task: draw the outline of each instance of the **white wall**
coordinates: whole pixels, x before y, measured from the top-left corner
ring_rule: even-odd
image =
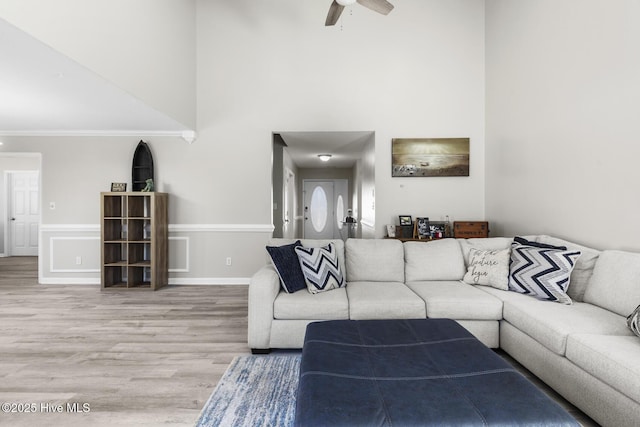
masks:
[[[195,127],[196,109],[196,57],[195,0],[25,0],[1,0],[0,5],[0,14],[4,19],[59,51],[160,111],[188,127]]]
[[[358,161],[355,169],[357,178],[356,184],[357,188],[356,196],[357,204],[357,208],[354,212],[358,225],[356,236],[360,238],[376,238],[376,189],[375,187],[376,177],[375,134],[371,139],[364,145],[362,158]]]
[[[271,181],[272,131],[282,129],[294,131],[375,131],[375,149],[371,163],[375,165],[375,211],[362,218],[375,219],[375,229],[367,232],[372,236],[383,236],[385,224],[397,221],[397,214],[457,219],[484,219],[484,2],[475,0],[404,0],[386,17],[354,5],[353,14],[345,13],[342,27],[324,28],[329,2],[305,0],[254,1],[246,0],[224,1],[197,0],[197,141],[191,146],[176,138],[147,138],[153,151],[158,189],[170,193],[170,282],[175,283],[214,283],[243,282],[265,262],[264,247],[272,228]],[[47,248],[62,237],[78,240],[75,248],[99,248],[99,194],[113,181],[130,180],[131,157],[138,141],[133,138],[3,137],[6,150],[43,152],[43,202],[56,201],[57,210],[43,212],[43,240]],[[471,137],[471,176],[467,178],[391,178],[391,139],[395,137]],[[68,272],[67,263],[77,255],[65,244],[58,254],[56,243],[41,261],[41,282],[97,281],[99,265],[83,266],[77,274]],[[104,44],[103,38],[115,40],[114,51],[134,56],[135,47],[121,46],[120,32],[131,35],[133,46],[144,31],[133,31],[130,26],[96,24],[96,31],[86,28],[72,37],[79,50],[89,51]],[[148,68],[136,61],[119,61],[118,67],[133,86],[132,93],[143,94],[150,88],[144,78],[155,79],[146,71],[162,62],[153,61]],[[66,0],[47,7],[56,19],[69,15],[72,28],[86,15],[89,21],[97,19],[80,1]],[[149,2],[133,2],[113,2],[122,13],[153,8]],[[166,41],[154,27],[148,42],[154,51],[164,49]],[[29,20],[32,35],[42,25],[34,15]],[[164,14],[175,4],[167,0],[159,6]],[[181,94],[176,94],[180,111],[186,111]],[[97,10],[108,9],[111,2],[101,1]],[[174,91],[169,87],[159,95],[164,99]],[[180,42],[169,43],[170,52],[176,51]],[[103,17],[107,23],[116,12],[111,10]],[[224,265],[228,256],[233,258],[233,266]],[[17,7],[17,2],[6,1],[5,5]],[[108,50],[108,61],[116,54]]]
[[[329,4],[323,2],[290,0],[274,2],[253,2],[246,0],[230,2],[212,2],[198,1],[198,101],[199,145],[224,161],[212,168],[235,181],[239,194],[253,194],[254,222],[264,222],[269,210],[267,179],[241,181],[232,166],[242,164],[257,177],[269,176],[268,166],[264,160],[270,156],[270,132],[279,129],[298,131],[376,131],[375,159],[376,235],[384,235],[384,225],[403,213],[441,218],[448,214],[453,219],[484,219],[484,3],[474,0],[404,0],[386,18],[355,4],[352,15],[345,13],[343,29],[323,27]],[[395,137],[462,137],[471,137],[471,176],[467,178],[391,178],[391,139]],[[245,210],[245,200],[236,200],[239,210]]]
[[[640,223],[637,219],[640,208],[640,168],[637,163],[640,156],[638,108],[640,101],[640,3],[636,0],[603,1],[599,0],[486,0],[487,79],[486,216],[491,222],[493,235],[547,233],[599,248],[640,249]]]

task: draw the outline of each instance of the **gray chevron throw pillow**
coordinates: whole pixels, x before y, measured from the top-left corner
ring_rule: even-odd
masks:
[[[566,293],[570,283],[570,276],[576,261],[581,256],[581,251],[569,250],[565,247],[557,247],[528,241],[517,236],[512,243],[511,259],[509,277],[509,290],[533,296],[539,299],[558,302],[565,304],[572,304],[572,300]]]
[[[331,243],[327,246],[318,248],[308,248],[300,246],[295,248],[306,284],[309,292],[313,294],[326,291],[337,288],[344,287],[346,283],[338,260],[335,244]]]
[[[640,304],[627,318],[627,323],[629,327],[635,334],[636,335],[640,337]]]

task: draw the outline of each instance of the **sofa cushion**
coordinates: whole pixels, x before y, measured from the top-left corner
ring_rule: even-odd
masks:
[[[575,334],[568,337],[566,355],[569,360],[589,373],[635,401],[640,403],[640,344],[640,338],[631,336],[596,335],[592,334]]]
[[[450,318],[458,320],[502,320],[502,301],[493,296],[483,292],[468,284],[458,281],[423,281],[419,282],[408,282],[407,286],[421,298],[425,301],[427,318]]]
[[[509,290],[533,296],[539,299],[558,302],[564,304],[571,304],[572,302],[566,291],[570,283],[570,277],[575,261],[580,255],[580,251],[571,251],[563,247],[557,247],[529,241],[515,236],[512,246],[509,279]]]
[[[324,319],[328,320],[349,318],[349,306],[345,287],[331,291],[315,294],[307,292],[298,292],[291,294],[280,292],[274,302],[274,318],[282,320],[305,320]]]
[[[339,261],[338,262],[335,244],[331,243],[325,247],[317,248],[306,248],[302,246],[295,247],[307,288],[311,294],[323,292],[338,288],[344,287],[346,284]]]
[[[580,245],[561,239],[545,235],[535,236],[535,241],[542,243],[558,246],[564,246],[569,250],[576,251],[580,251],[581,255],[575,263],[574,268],[571,274],[570,283],[567,293],[572,300],[580,302],[584,301],[584,293],[592,275],[595,264],[601,252],[592,248]]]
[[[510,298],[503,302],[503,316],[505,320],[540,343],[550,350],[561,356],[565,356],[567,336],[576,333],[586,333],[630,336],[632,333],[627,326],[625,318],[611,312],[587,303],[575,303],[571,305],[551,304],[545,301],[526,297],[518,299]]]
[[[349,282],[346,289],[349,302],[350,319],[356,320],[375,319],[399,319],[426,318],[425,302],[404,284],[397,282],[377,282]]]
[[[295,251],[295,247],[301,246],[301,242],[298,240],[291,244],[276,246],[266,246],[266,249],[270,256],[273,265],[279,277],[282,288],[289,293],[293,293],[306,288],[305,280],[301,269],[298,257]]]
[[[480,286],[474,285],[475,288],[484,292],[488,293],[502,301],[516,301],[516,302],[520,301],[527,302],[532,300],[532,298],[524,294],[514,292],[510,291],[498,290],[500,289],[484,286]]]
[[[489,238],[479,238],[461,239],[457,239],[460,245],[462,251],[466,266],[468,266],[471,249],[486,250],[493,250],[508,249],[510,250],[513,239],[505,237],[491,237]]]
[[[465,274],[466,270],[460,245],[456,239],[443,239],[427,242],[404,242],[405,277],[407,282],[431,280],[461,280]]]
[[[402,242],[396,239],[348,239],[345,246],[347,281],[350,282],[361,281],[404,282],[404,256]]]
[[[613,250],[606,250],[601,253],[594,268],[593,275],[584,295],[584,301],[609,310],[626,317],[631,313],[640,302],[640,254]]]
[[[489,286],[504,290],[508,290],[508,286],[510,259],[510,249],[488,250],[479,250],[471,247],[467,270],[463,280],[465,283],[469,284]]]

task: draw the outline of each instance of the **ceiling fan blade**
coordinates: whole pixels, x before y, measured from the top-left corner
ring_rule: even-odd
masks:
[[[339,4],[334,0],[333,1],[331,5],[326,19],[325,26],[331,26],[335,25],[339,18],[344,8],[345,7]]]
[[[367,8],[382,14],[387,15],[393,10],[394,6],[386,0],[356,0],[359,4]]]

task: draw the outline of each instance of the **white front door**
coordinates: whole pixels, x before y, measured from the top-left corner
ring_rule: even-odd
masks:
[[[9,173],[9,190],[10,194],[9,205],[9,230],[10,236],[9,240],[10,256],[38,256],[38,236],[40,217],[39,194],[39,173],[36,171],[26,171],[24,172],[13,172]]]
[[[305,180],[303,185],[304,199],[304,238],[309,239],[330,239],[334,238],[335,223],[334,194],[334,183],[330,181],[313,181]]]

